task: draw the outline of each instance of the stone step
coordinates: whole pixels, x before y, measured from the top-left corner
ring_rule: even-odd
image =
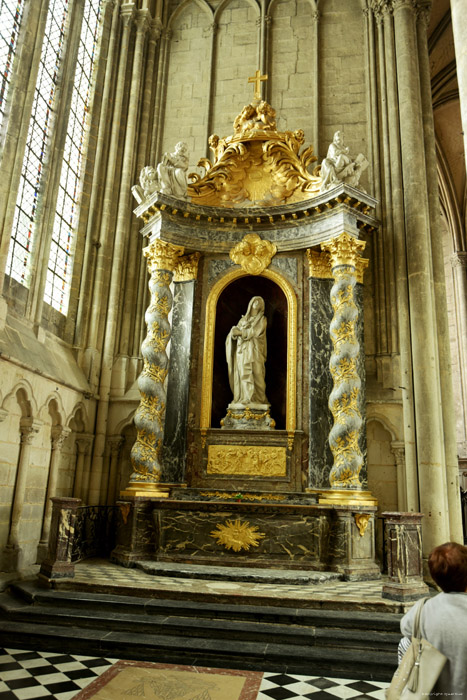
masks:
[[[344,575],[336,572],[311,571],[306,570],[265,569],[246,567],[230,567],[222,566],[172,563],[174,562],[144,561],[135,562],[135,568],[139,569],[148,574],[155,576],[222,581],[261,583],[287,585],[316,585],[344,580]]]
[[[126,659],[135,659],[162,662],[276,672],[358,678],[383,681],[391,678],[397,662],[395,651],[390,653],[376,648],[363,654],[361,649],[354,649],[248,641],[235,639],[212,639],[172,635],[161,635],[138,632],[130,633],[119,630],[101,630],[55,625],[41,624],[0,619],[0,645],[8,647],[58,651],[77,654],[96,655]]]
[[[4,602],[16,600],[39,606],[62,606],[70,608],[128,613],[134,616],[153,615],[193,617],[197,619],[213,619],[279,623],[305,626],[358,629],[399,633],[400,614],[392,613],[377,613],[356,609],[351,612],[324,608],[299,608],[274,605],[270,606],[218,603],[193,601],[188,599],[178,600],[115,594],[66,590],[53,590],[39,587],[35,581],[25,581],[12,584],[9,594],[4,594],[0,598]]]
[[[149,633],[160,635],[184,635],[188,637],[202,637],[222,639],[235,639],[248,641],[308,645],[351,647],[363,649],[371,649],[375,647],[389,651],[396,649],[401,635],[397,632],[368,629],[343,629],[327,626],[317,627],[309,624],[301,624],[301,619],[296,619],[294,624],[287,622],[281,624],[273,620],[267,621],[187,617],[182,609],[176,614],[156,614],[149,610],[136,618],[134,614],[104,610],[90,610],[85,604],[81,608],[66,607],[62,604],[46,605],[31,605],[24,601],[12,599],[4,594],[0,594],[0,610],[6,618],[36,624],[80,626],[80,628],[117,629],[121,631]]]

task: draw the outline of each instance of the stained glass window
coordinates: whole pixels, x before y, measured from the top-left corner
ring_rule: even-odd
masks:
[[[59,189],[48,268],[44,300],[62,313],[66,314],[68,307],[72,268],[73,242],[73,235],[76,222],[80,189],[81,170],[87,130],[87,119],[89,108],[91,85],[96,47],[98,36],[101,4],[102,0],[86,0],[82,25],[70,112]]]
[[[49,7],[33,104],[17,201],[7,264],[6,273],[22,284],[29,285],[29,265],[32,248],[38,201],[43,170],[54,106],[59,66],[62,52],[65,27],[68,10],[68,0],[51,0]]]
[[[23,0],[0,0],[0,126],[2,124],[5,112],[5,106],[9,89],[12,65],[16,49],[18,33],[21,22],[23,10]]]

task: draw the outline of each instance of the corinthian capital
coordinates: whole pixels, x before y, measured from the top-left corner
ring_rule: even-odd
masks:
[[[184,252],[184,248],[158,239],[145,248],[143,250],[143,254],[148,260],[148,268],[151,274],[155,271],[160,270],[173,272],[180,258]]]
[[[364,249],[366,244],[347,233],[343,232],[340,236],[321,244],[321,249],[330,253],[331,268],[344,265],[351,266],[356,268],[361,253]]]

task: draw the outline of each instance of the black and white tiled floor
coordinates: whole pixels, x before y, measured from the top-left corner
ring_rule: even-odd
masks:
[[[92,657],[48,652],[39,652],[9,649],[0,649],[0,700],[34,700],[44,698],[59,700],[70,700],[97,677],[115,663],[117,659]],[[257,700],[337,700],[357,700],[361,698],[372,698],[376,700],[384,700],[384,690],[389,684],[383,683],[298,675],[281,674],[266,672],[264,674]]]

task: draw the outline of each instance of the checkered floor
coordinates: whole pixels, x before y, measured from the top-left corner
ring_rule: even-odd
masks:
[[[35,700],[41,698],[53,698],[57,700],[70,700],[114,663],[116,659],[102,658],[47,652],[38,652],[9,649],[0,649],[0,700]],[[378,700],[384,700],[384,690],[389,685],[385,683],[359,681],[298,675],[278,674],[265,672],[256,700],[299,700],[303,699],[324,700],[371,698]]]

